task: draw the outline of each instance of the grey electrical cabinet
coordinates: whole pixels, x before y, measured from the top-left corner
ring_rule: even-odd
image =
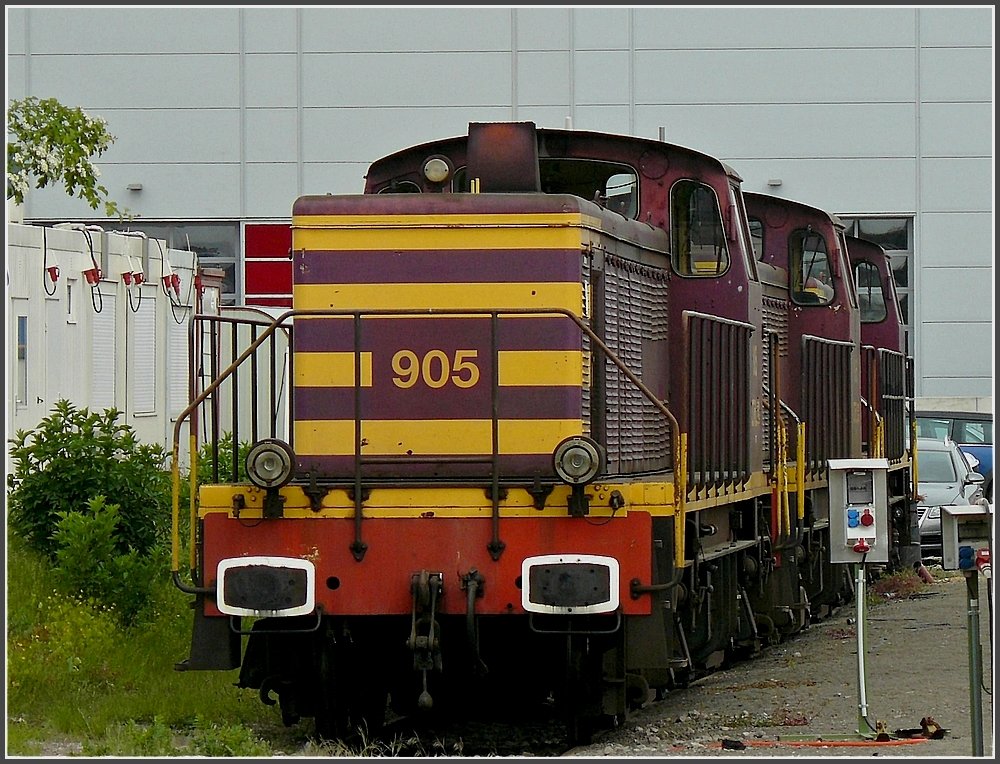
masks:
[[[993,530],[993,509],[991,504],[975,504],[962,506],[942,506],[941,511],[942,553],[942,567],[947,570],[976,570],[980,560],[990,561],[991,542]]]
[[[888,518],[887,479],[888,461],[884,459],[833,459],[828,461],[830,543],[831,563],[888,563],[890,530]]]

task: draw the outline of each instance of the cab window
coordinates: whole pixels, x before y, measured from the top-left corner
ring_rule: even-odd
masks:
[[[882,289],[881,279],[877,266],[867,261],[860,261],[855,268],[855,281],[859,298],[861,323],[877,323],[883,321],[888,315]]]
[[[631,167],[618,163],[584,159],[540,158],[539,169],[541,189],[546,194],[571,194],[595,203],[619,213],[628,218],[635,218],[638,214],[638,176]]]
[[[755,256],[757,260],[762,260],[764,249],[764,226],[762,220],[752,217],[748,220],[752,245],[754,250]]]
[[[546,194],[570,194],[599,204],[628,218],[635,219],[639,213],[638,176],[631,167],[618,163],[581,159],[565,159],[539,158],[540,189]],[[466,167],[457,168],[451,188],[457,192],[470,192],[470,184]]]
[[[795,303],[802,304],[825,305],[832,302],[835,292],[827,246],[824,238],[818,233],[808,228],[793,231],[789,238],[789,261],[791,265],[792,298]]]
[[[730,260],[726,244],[721,213],[717,198],[711,187],[692,180],[680,180],[671,189],[671,234],[673,267],[680,275],[712,277],[720,275],[728,269]]]

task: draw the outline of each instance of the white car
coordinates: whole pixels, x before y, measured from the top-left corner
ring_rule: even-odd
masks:
[[[927,438],[917,438],[918,520],[921,548],[921,555],[924,559],[940,557],[942,550],[940,511],[942,506],[967,505],[976,502],[983,494],[984,476],[974,470],[966,454],[950,439],[938,440]]]

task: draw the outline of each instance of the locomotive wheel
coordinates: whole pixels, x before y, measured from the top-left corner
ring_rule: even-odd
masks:
[[[335,646],[326,640],[319,651],[317,677],[318,685],[316,695],[315,722],[316,734],[322,740],[345,739],[351,732],[351,718],[349,703],[351,688],[348,682],[343,681],[342,673],[337,670],[337,657],[335,653]]]
[[[568,635],[566,664],[560,704],[565,721],[567,744],[571,746],[587,745],[591,742],[593,734],[597,729],[600,716],[602,667],[600,660],[589,655],[584,644]]]
[[[324,640],[324,647],[320,650],[318,661],[315,723],[317,736],[323,739],[334,739],[347,740],[357,735],[360,731],[367,735],[377,734],[384,727],[388,695],[388,691],[383,682],[381,672],[364,670],[365,663],[357,650],[333,644],[331,640]]]

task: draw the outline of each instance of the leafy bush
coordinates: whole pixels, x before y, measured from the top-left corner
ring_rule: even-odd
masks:
[[[55,580],[65,592],[75,594],[81,600],[114,608],[122,625],[127,627],[135,625],[150,607],[154,583],[159,572],[165,569],[165,551],[161,545],[150,555],[140,555],[134,548],[120,554],[121,528],[118,505],[105,503],[105,499],[100,496],[90,500],[87,512],[62,512],[54,536],[57,547],[55,554]]]
[[[218,479],[223,482],[231,480],[233,476],[234,461],[233,456],[233,436],[231,432],[227,432],[220,436],[218,444]],[[212,446],[211,442],[205,442],[199,450],[198,477],[199,484],[213,483],[212,456]],[[236,464],[236,474],[239,481],[247,481],[245,462],[251,446],[249,441],[241,441],[237,449]]]
[[[7,478],[10,525],[34,548],[55,560],[58,546],[54,534],[60,521],[67,513],[81,512],[94,497],[109,497],[117,504],[120,528],[116,538],[117,554],[126,555],[133,549],[140,556],[148,554],[156,545],[164,540],[168,524],[171,489],[162,446],[139,443],[131,427],[116,423],[121,412],[113,408],[97,413],[78,408],[68,401],[60,400],[55,405],[52,414],[31,431],[18,430],[10,442],[10,453],[14,468]]]

